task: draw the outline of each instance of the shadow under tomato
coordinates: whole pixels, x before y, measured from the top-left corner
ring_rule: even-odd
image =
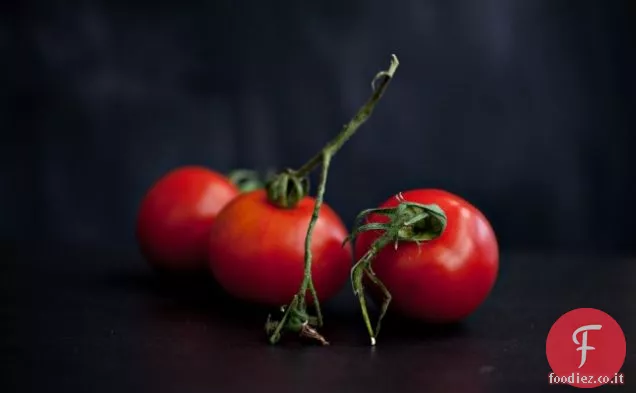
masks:
[[[469,332],[469,326],[464,322],[460,322],[440,324],[428,323],[413,319],[389,312],[382,322],[381,330],[378,336],[378,340],[384,344],[406,342],[421,342],[451,340],[457,338],[466,336]],[[373,312],[371,317],[374,328],[377,320],[377,313]],[[361,315],[360,317],[360,326],[364,327]],[[369,336],[364,328],[363,333]]]
[[[150,296],[153,300],[166,298],[171,301],[169,306],[162,302],[162,306],[179,313],[213,316],[251,322],[256,321],[263,324],[263,316],[272,311],[265,307],[240,301],[228,295],[210,275],[204,272],[193,274],[175,274],[150,270],[145,272],[129,272],[123,271],[111,273],[107,279],[107,284],[112,288]]]
[[[280,308],[266,307],[238,300],[227,294],[208,272],[202,272],[186,275],[163,272],[146,268],[140,269],[132,268],[109,271],[105,276],[105,289],[109,291],[117,291],[123,298],[134,297],[157,318],[161,320],[195,320],[216,325],[244,329],[261,330],[268,315],[275,319],[281,318]],[[343,289],[332,299],[322,303],[325,326],[318,330],[332,342],[345,342],[356,345],[366,345],[368,338],[357,300],[348,282]],[[460,323],[441,325],[429,324],[403,317],[390,311],[383,322],[379,338],[384,343],[410,341],[442,340],[464,335],[468,329],[465,323]],[[372,302],[368,303],[373,324],[377,319],[377,310]],[[284,341],[292,343],[298,341],[291,334],[286,334]]]

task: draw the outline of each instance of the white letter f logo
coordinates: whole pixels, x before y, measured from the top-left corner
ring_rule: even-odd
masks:
[[[577,348],[577,351],[581,351],[581,362],[578,368],[580,368],[585,364],[586,360],[586,354],[588,350],[595,350],[595,348],[587,345],[588,330],[599,330],[603,327],[600,325],[585,325],[587,326],[582,326],[575,330],[572,336],[573,342],[578,345],[580,344],[581,346]],[[583,332],[582,337],[582,343],[578,342],[577,336],[579,332]]]

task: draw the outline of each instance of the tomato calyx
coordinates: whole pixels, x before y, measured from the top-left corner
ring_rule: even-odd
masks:
[[[413,202],[406,201],[400,192],[395,197],[399,203],[396,207],[367,209],[359,213],[355,220],[354,227],[351,234],[345,239],[345,243],[354,240],[360,232],[374,230],[383,230],[393,238],[396,243],[399,241],[409,241],[418,242],[435,239],[441,235],[445,228],[447,220],[444,212],[438,205],[432,204],[427,205]],[[363,224],[364,220],[373,214],[384,216],[389,220],[386,222]]]
[[[291,169],[288,169],[276,175],[267,183],[266,187],[268,199],[271,203],[281,208],[287,209],[294,208],[303,198],[309,194],[309,180],[307,176],[300,175],[295,171]]]
[[[401,193],[395,196],[399,203],[396,207],[368,209],[361,212],[357,217],[351,234],[345,239],[345,243],[349,241],[354,242],[356,237],[362,232],[371,231],[383,231],[384,233],[374,241],[369,249],[354,265],[351,271],[351,280],[354,292],[358,298],[364,321],[370,337],[371,345],[375,345],[382,321],[387,312],[392,298],[391,294],[382,282],[375,274],[372,268],[372,261],[383,248],[392,242],[397,251],[400,242],[413,242],[418,243],[433,240],[441,235],[446,227],[447,219],[445,213],[438,205],[432,204],[428,205],[406,201]],[[368,313],[363,282],[364,275],[381,291],[383,297],[379,315],[375,328],[372,327]],[[387,218],[386,222],[362,223],[371,215],[379,215]]]
[[[237,186],[242,193],[249,192],[254,190],[263,188],[264,184],[259,173],[257,171],[245,169],[236,169],[228,173],[227,177],[231,182]]]

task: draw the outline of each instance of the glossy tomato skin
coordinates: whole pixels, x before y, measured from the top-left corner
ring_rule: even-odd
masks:
[[[170,171],[156,182],[145,195],[139,208],[136,225],[136,236],[140,250],[150,265],[163,272],[188,274],[200,271],[205,272],[207,267],[207,254],[210,228],[218,212],[229,202],[239,194],[239,190],[225,176],[203,167],[195,166],[184,166]]]
[[[242,300],[262,305],[278,307],[289,303],[298,290],[303,278],[305,237],[314,206],[314,199],[306,196],[296,207],[289,209],[280,208],[270,203],[264,190],[257,190],[240,195],[220,212],[211,232],[209,247],[209,266],[217,282],[231,295]],[[340,290],[348,278],[352,260],[351,246],[341,246],[347,234],[347,230],[338,216],[328,205],[323,204],[314,230],[311,244],[313,281],[320,301],[328,300]],[[307,302],[312,303],[308,295]]]
[[[498,274],[499,260],[498,245],[494,231],[486,218],[478,209],[462,198],[446,191],[434,189],[420,189],[401,193],[405,200],[425,204],[437,204],[443,209],[447,217],[447,226],[442,235],[434,240],[420,243],[400,242],[397,250],[391,245],[384,248],[372,263],[373,270],[386,286],[392,295],[391,309],[409,317],[432,323],[448,323],[457,322],[465,318],[478,308],[487,297],[494,285]],[[363,232],[356,241],[355,250],[358,258],[367,251],[380,232]],[[394,197],[383,203],[381,207],[397,206],[400,202]],[[387,220],[376,215],[368,217],[370,222],[382,222]]]

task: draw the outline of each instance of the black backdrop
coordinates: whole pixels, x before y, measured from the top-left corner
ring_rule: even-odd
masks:
[[[371,76],[388,65],[390,53],[397,53],[402,63],[394,81],[371,120],[334,160],[326,198],[349,225],[358,210],[376,205],[399,190],[421,187],[442,187],[473,201],[490,219],[504,249],[536,249],[629,251],[636,249],[636,159],[631,153],[635,120],[634,1],[487,0],[474,2],[345,0],[279,2],[226,0],[202,2],[186,1],[148,5],[138,2],[84,2],[82,6],[55,5],[50,2],[24,2],[5,17],[2,45],[7,104],[2,106],[3,162],[1,238],[15,240],[35,239],[134,248],[133,225],[137,204],[147,187],[167,170],[182,164],[204,164],[224,172],[237,167],[265,169],[299,165],[339,130],[369,94]]]

